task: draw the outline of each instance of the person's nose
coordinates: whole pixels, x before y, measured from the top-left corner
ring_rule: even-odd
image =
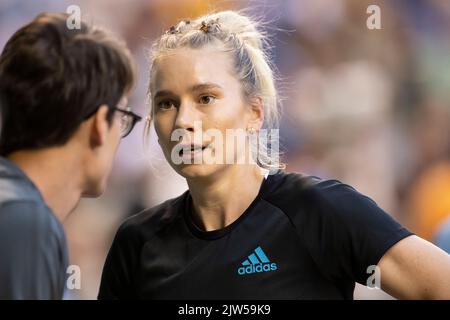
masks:
[[[178,109],[177,115],[175,123],[175,129],[183,129],[187,131],[194,132],[194,125],[196,121],[199,121],[199,117],[198,112],[195,108],[194,104],[188,101],[182,101]]]

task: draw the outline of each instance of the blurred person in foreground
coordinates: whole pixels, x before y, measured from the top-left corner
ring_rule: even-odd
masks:
[[[127,100],[134,83],[134,67],[129,53],[124,43],[116,39],[106,31],[82,23],[80,28],[71,30],[65,25],[69,15],[59,13],[43,13],[15,33],[6,44],[0,57],[0,105],[1,109],[0,164],[0,299],[62,299],[68,262],[66,243],[62,222],[76,206],[82,196],[97,197],[104,191],[115,153],[121,138],[127,135],[140,118],[127,108]]]
[[[153,50],[149,89],[152,104],[147,127],[152,119],[164,155],[176,172],[186,178],[190,190],[179,196],[130,218],[119,228],[105,263],[99,295],[102,299],[352,299],[355,283],[369,284],[371,267],[380,267],[381,288],[397,298],[450,298],[450,256],[432,244],[416,236],[394,220],[373,201],[350,186],[335,180],[326,180],[301,174],[284,172],[274,149],[269,154],[262,147],[263,128],[274,128],[276,124],[278,99],[272,71],[267,57],[263,50],[264,36],[250,18],[235,12],[227,11],[201,17],[193,21],[183,21],[169,29],[156,43]]]

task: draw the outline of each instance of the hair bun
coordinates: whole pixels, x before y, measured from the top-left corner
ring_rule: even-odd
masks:
[[[217,25],[221,31],[234,35],[242,41],[242,42],[255,48],[262,49],[262,41],[264,37],[263,35],[257,28],[258,23],[252,20],[245,16],[233,11],[223,11],[209,15],[205,21],[209,27],[210,26]]]

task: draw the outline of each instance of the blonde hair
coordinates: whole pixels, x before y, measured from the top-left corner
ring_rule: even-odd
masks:
[[[258,23],[243,15],[234,11],[223,11],[200,17],[192,21],[182,21],[168,30],[153,44],[151,54],[150,79],[156,59],[171,50],[184,47],[197,48],[212,44],[223,45],[226,51],[231,53],[233,57],[235,73],[242,85],[245,97],[249,98],[257,96],[262,99],[264,111],[264,127],[269,129],[278,128],[279,117],[278,98],[274,77],[274,72],[264,48],[267,43],[267,38],[264,32],[258,30]],[[265,169],[276,169],[285,167],[272,159],[279,158],[279,153],[267,157],[267,150],[258,146],[253,146],[253,152],[256,156],[256,161],[259,166]],[[148,135],[151,120],[152,110],[149,112],[144,135]],[[151,101],[151,88],[149,83],[148,92]]]

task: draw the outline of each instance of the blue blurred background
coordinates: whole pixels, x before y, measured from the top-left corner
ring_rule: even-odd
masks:
[[[279,88],[283,98],[283,114],[280,130],[282,150],[288,171],[296,171],[328,178],[336,178],[351,185],[372,198],[383,208],[415,233],[448,249],[450,236],[445,236],[445,224],[450,215],[450,1],[446,0],[260,0],[223,1],[203,0],[36,0],[0,0],[0,49],[17,29],[43,11],[65,12],[68,6],[75,4],[81,8],[82,19],[107,26],[125,39],[135,58],[139,74],[139,82],[129,104],[139,113],[145,116],[149,111],[146,93],[148,78],[148,52],[152,41],[169,27],[184,18],[193,18],[213,10],[244,9],[251,15],[262,19],[272,42],[270,54],[278,70]],[[81,266],[81,289],[66,292],[66,299],[96,299],[103,263],[117,227],[125,217],[182,193],[188,187],[183,179],[175,174],[165,161],[153,133],[146,151],[142,142],[143,128],[142,122],[121,144],[107,191],[100,199],[82,200],[79,207],[64,224],[68,239],[70,263]],[[367,9],[373,3],[381,8],[381,30],[369,30],[366,25]],[[385,293],[357,286],[355,294],[356,299],[371,299],[390,298]]]

